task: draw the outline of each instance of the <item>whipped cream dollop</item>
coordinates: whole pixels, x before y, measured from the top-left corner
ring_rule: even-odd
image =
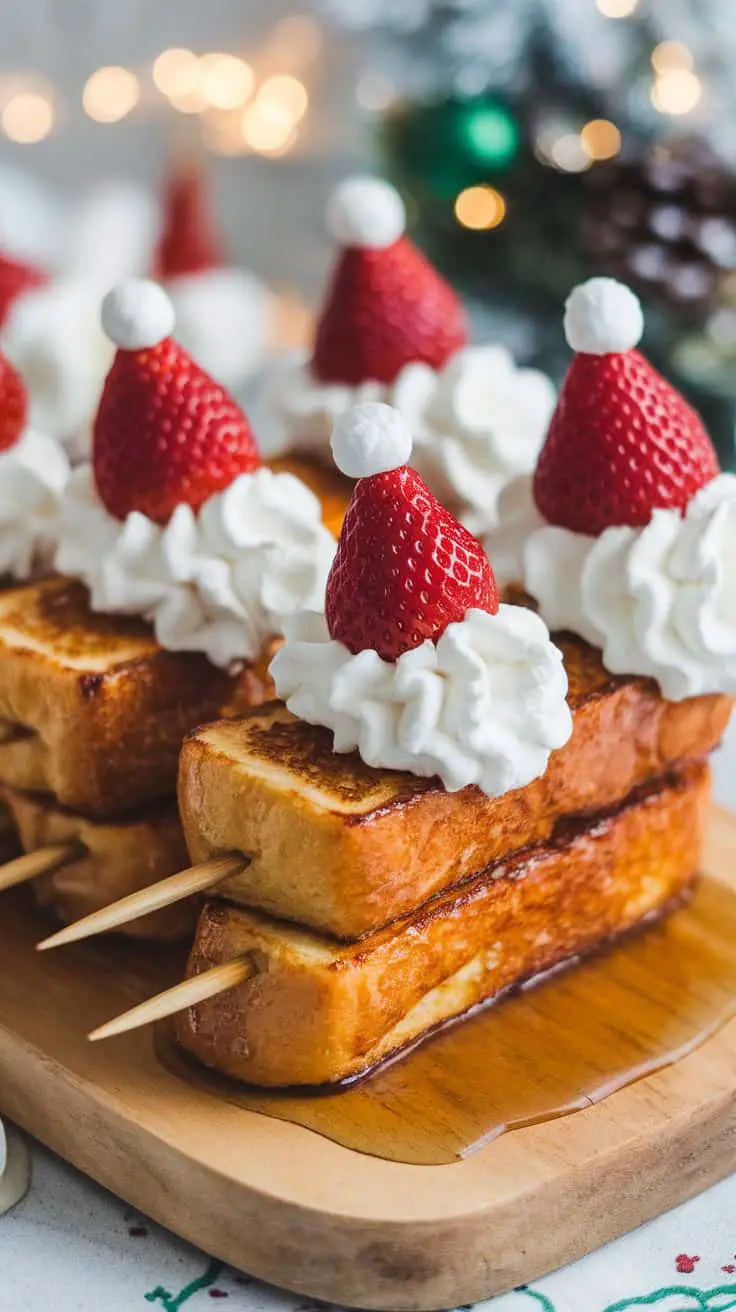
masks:
[[[539,370],[517,367],[509,351],[498,345],[463,347],[438,371],[421,362],[406,365],[391,386],[368,380],[356,387],[323,383],[312,375],[306,355],[293,356],[276,369],[267,385],[267,407],[276,417],[280,445],[286,449],[298,449],[326,458],[334,422],[357,402],[383,401],[397,408],[410,425],[414,442],[412,463],[442,503],[459,510],[466,525],[477,533],[495,523],[498,495],[510,480],[533,469],[557,399],[552,381]]]
[[[166,281],[166,289],[174,307],[177,339],[202,368],[226,386],[237,387],[263,360],[267,352],[274,313],[272,296],[265,284],[254,275],[244,270],[222,267]]]
[[[428,640],[389,663],[371,649],[352,654],[342,643],[331,639],[324,614],[298,614],[284,623],[285,641],[269,667],[279,694],[296,717],[332,730],[336,753],[356,751],[369,766],[410,772],[421,777],[438,776],[449,792],[475,784],[491,797],[526,785],[545,771],[551,752],[564,744],[571,734],[572,720],[566,700],[567,681],[560,652],[552,643],[545,623],[531,610],[502,604],[495,615],[471,608],[461,622],[451,623],[436,643]]]
[[[500,524],[484,539],[499,582],[521,583],[534,599],[550,629],[568,629],[602,649],[605,667],[615,674],[636,674],[655,678],[665,698],[675,701],[705,693],[736,693],[736,509],[736,476],[723,473],[701,489],[684,510],[656,509],[646,527],[610,527],[596,539],[545,523],[535,506],[530,478],[521,479],[507,488],[500,500]]]
[[[211,497],[196,515],[187,504],[179,505],[164,527],[135,511],[122,523],[110,516],[97,495],[91,468],[86,464],[73,473],[65,499],[56,563],[59,572],[82,579],[89,587],[92,607],[98,611],[139,614],[153,623],[158,642],[168,650],[202,652],[216,665],[227,668],[237,662],[255,660],[267,640],[282,631],[286,618],[305,608],[323,607],[326,581],[335,551],[335,540],[322,523],[320,502],[298,478],[264,469],[238,477],[226,490]]]
[[[28,428],[15,445],[0,454],[0,577],[9,575],[18,580],[25,580],[50,569],[60,528],[60,507],[70,474],[69,462],[62,448],[46,435]]]

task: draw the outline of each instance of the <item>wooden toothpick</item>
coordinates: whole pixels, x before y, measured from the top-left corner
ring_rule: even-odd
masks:
[[[180,983],[131,1009],[99,1027],[88,1035],[89,1040],[94,1042],[130,1031],[165,1018],[234,987],[242,983],[256,973],[256,968],[250,954],[211,968]]]
[[[78,921],[61,929],[39,943],[36,948],[42,951],[79,941],[119,927],[143,916],[168,906],[195,894],[206,891],[230,877],[242,872],[247,863],[246,858],[237,853],[214,858],[175,874],[131,894],[86,916]]]

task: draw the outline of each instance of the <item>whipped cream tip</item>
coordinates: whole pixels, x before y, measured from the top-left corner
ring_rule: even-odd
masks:
[[[573,351],[588,354],[601,355],[624,352],[636,346],[640,341],[644,327],[643,313],[639,299],[628,286],[610,277],[594,277],[574,288],[565,302],[564,329],[567,341]]]
[[[103,330],[112,343],[119,348],[133,351],[151,348],[173,333],[175,322],[175,313],[172,301],[162,286],[150,279],[130,279],[112,288],[103,299],[101,309],[101,322]]]
[[[326,214],[329,231],[341,246],[371,249],[382,249],[393,245],[404,233],[406,221],[405,207],[399,194],[392,185],[381,179],[358,175],[347,179],[336,188],[328,202]]]
[[[408,426],[398,410],[382,402],[367,402],[353,406],[337,419],[332,432],[331,447],[336,466],[349,477],[359,479],[395,469],[407,463],[412,453],[412,436]]]

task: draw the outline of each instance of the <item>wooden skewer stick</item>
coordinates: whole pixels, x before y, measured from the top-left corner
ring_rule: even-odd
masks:
[[[74,923],[64,927],[36,945],[42,951],[79,941],[116,928],[200,892],[204,892],[243,870],[248,861],[240,854],[230,854],[214,858],[175,874],[126,896],[121,899],[86,916]]]
[[[87,1036],[93,1042],[124,1033],[165,1018],[216,995],[237,986],[256,973],[255,965],[249,954],[211,968],[180,983],[162,992],[97,1028]]]
[[[84,852],[82,844],[67,842],[42,847],[14,859],[0,867],[0,892],[29,881],[43,874],[52,872]]]

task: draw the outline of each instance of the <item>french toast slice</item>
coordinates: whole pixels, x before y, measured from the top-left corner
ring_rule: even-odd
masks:
[[[151,627],[136,618],[98,614],[90,610],[83,585],[58,577],[0,593],[0,721],[4,731],[0,739],[0,785],[52,793],[62,804],[89,815],[110,818],[174,793],[179,751],[184,734],[202,720],[241,711],[266,699],[273,691],[266,671],[270,652],[264,652],[263,661],[234,675],[215,667],[202,654],[165,652],[155,641]]]
[[[448,794],[437,781],[366,767],[357,755],[335,755],[330,732],[296,720],[279,704],[267,705],[231,723],[208,724],[189,734],[183,745],[179,782],[180,814],[193,862],[234,850],[250,858],[246,869],[217,891],[227,898],[346,940],[358,939],[421,905],[431,896],[524,847],[546,841],[560,816],[598,812],[619,803],[633,790],[683,761],[702,758],[718,743],[730,714],[731,700],[717,695],[673,704],[663,700],[651,680],[610,676],[596,651],[580,639],[557,634],[567,670],[574,727],[570,742],[552,755],[545,775],[524,788],[491,800],[474,787]]]
[[[64,922],[70,922],[180,870],[186,865],[186,850],[175,803],[171,801],[153,804],[133,817],[115,822],[98,822],[65,809],[47,796],[4,789],[2,795],[12,815],[24,850],[30,852],[50,844],[79,842],[81,854],[59,869],[34,880],[31,886],[38,904]],[[130,937],[166,941],[190,938],[196,924],[198,904],[190,899],[136,920],[119,931]]]
[[[181,1045],[202,1062],[246,1083],[267,1086],[324,1085],[359,1075],[450,1019],[548,969],[599,947],[676,904],[686,893],[696,873],[709,786],[708,766],[699,762],[634,795],[615,810],[587,821],[562,821],[548,844],[493,865],[460,888],[436,897],[415,914],[355,944],[340,945],[317,934],[222,901],[208,902],[202,912],[187,970],[189,976],[244,955],[254,970],[247,982],[178,1014],[175,1033]]]

